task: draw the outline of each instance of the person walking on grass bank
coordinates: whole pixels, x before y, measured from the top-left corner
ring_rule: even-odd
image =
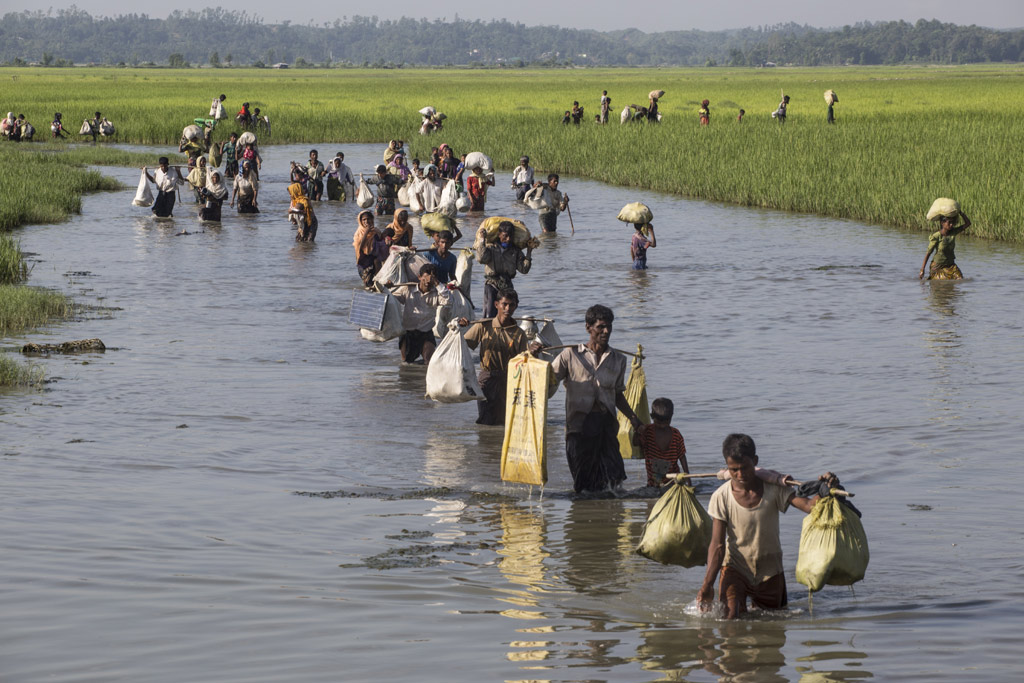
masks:
[[[177,186],[184,184],[185,180],[181,174],[179,166],[173,168],[174,173],[170,173],[169,161],[167,157],[160,157],[158,161],[159,167],[151,176],[146,166],[142,169],[149,181],[154,183],[158,192],[152,207],[152,213],[157,217],[162,218],[171,217],[175,201],[175,194]]]
[[[593,305],[587,311],[585,317],[586,329],[590,337],[589,342],[563,349],[552,363],[551,369],[557,382],[565,382],[566,454],[575,492],[614,492],[627,479],[619,446],[617,409],[626,416],[636,431],[642,426],[624,394],[626,370],[629,364],[624,355],[609,346],[614,317],[612,310],[602,305]]]
[[[725,609],[725,619],[734,619],[746,613],[748,596],[753,605],[762,609],[784,609],[788,603],[779,533],[779,512],[784,513],[790,505],[808,514],[820,498],[816,495],[808,498],[796,496],[792,489],[764,481],[755,471],[759,461],[753,439],[745,434],[731,434],[723,441],[723,456],[731,477],[714,492],[707,510],[713,521],[712,538],[709,544],[706,577],[696,599],[701,611],[710,611],[714,596],[714,582],[720,580],[719,599]],[[827,473],[818,479],[833,488],[839,488],[839,480],[833,473]]]
[[[568,208],[569,197],[558,190],[559,180],[558,174],[553,173],[548,175],[546,184],[535,183],[533,188],[525,195],[524,199],[530,207],[539,210],[539,220],[544,233],[554,233],[557,229],[557,215]]]
[[[924,278],[929,258],[934,254],[928,276],[928,280],[958,280],[963,278],[963,274],[955,262],[955,236],[971,227],[971,221],[962,210],[958,210],[958,214],[954,216],[940,216],[940,230],[932,234],[929,239],[928,250],[919,273],[919,279]],[[956,225],[959,218],[964,219],[962,224]]]

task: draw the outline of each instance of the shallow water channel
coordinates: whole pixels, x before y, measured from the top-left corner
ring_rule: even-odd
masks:
[[[517,277],[522,313],[552,317],[565,342],[584,341],[583,312],[593,302],[615,310],[614,346],[645,349],[649,396],[672,397],[694,471],[719,467],[722,437],[737,430],[754,436],[764,465],[805,478],[833,469],[856,495],[872,550],[867,579],[854,588],[828,587],[809,601],[793,577],[802,513],[792,510],[781,519],[791,610],[729,623],[695,615],[691,606],[704,571],[658,565],[633,553],[652,499],[574,500],[563,450],[563,391],[553,399],[549,427],[549,482],[545,492],[501,483],[498,475],[501,429],[476,427],[473,404],[443,405],[424,400],[424,368],[400,365],[397,344],[365,342],[346,320],[356,276],[351,245],[356,205],[321,204],[316,245],[296,244],[285,218],[287,161],[305,159],[309,147],[267,147],[261,216],[241,217],[226,208],[221,227],[201,226],[191,206],[177,206],[174,221],[157,221],[131,204],[138,170],[104,169],[132,189],[86,197],[82,215],[64,224],[21,229],[22,249],[35,255],[30,284],[59,288],[90,308],[81,319],[28,337],[44,343],[99,336],[110,351],[40,359],[51,381],[41,390],[0,394],[0,608],[0,677],[5,681],[655,681],[1007,680],[1020,675],[1018,620],[1023,605],[1019,444],[1024,380],[1024,249],[960,237],[957,256],[967,279],[957,283],[917,281],[927,236],[853,222],[706,203],[563,177],[577,231],[562,214],[558,235],[544,238],[529,275]],[[629,269],[630,228],[614,220],[620,206],[639,199],[653,207],[659,242],[646,273]],[[488,213],[536,218],[514,202],[504,172],[488,200]],[[371,170],[384,145],[340,145],[354,170]],[[643,463],[628,461],[629,485],[643,484]],[[467,247],[479,217],[461,219]],[[705,504],[714,484],[698,488]]]

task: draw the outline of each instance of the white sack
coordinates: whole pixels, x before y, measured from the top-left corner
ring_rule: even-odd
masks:
[[[620,124],[624,124],[629,121],[631,114],[630,108],[628,106],[623,109],[620,115]]]
[[[420,193],[424,181],[421,181],[413,186],[408,194],[409,198],[409,207],[412,212],[417,213],[424,212],[425,208],[420,198]]]
[[[137,193],[132,203],[134,206],[147,207],[151,206],[154,201],[154,197],[150,188],[147,177],[145,172],[142,172],[138,188]]]
[[[421,109],[420,109],[418,113],[425,117],[432,117],[436,112],[435,108],[431,106],[427,106]]]
[[[469,210],[471,206],[471,201],[467,194],[462,194],[456,201],[456,210],[460,212],[465,212]]]
[[[368,208],[374,204],[374,197],[367,184],[362,180],[360,180],[359,189],[356,198],[357,205],[362,208]]]
[[[402,206],[410,206],[410,191],[408,185],[404,185],[399,188],[397,195],[398,202]]]
[[[453,321],[449,326],[449,331],[435,351],[428,366],[426,376],[426,396],[437,402],[448,403],[458,403],[483,399],[470,350],[457,324]]]
[[[389,294],[385,306],[385,313],[381,330],[373,330],[365,328],[360,328],[360,333],[363,338],[371,341],[380,342],[385,342],[398,337],[402,334],[403,330],[402,318],[403,316],[403,304],[393,295]]]
[[[467,297],[471,297],[471,281],[473,262],[475,258],[475,252],[470,249],[461,249],[458,254],[455,272],[455,280],[457,285],[463,294]]]
[[[475,314],[472,304],[466,296],[458,289],[448,291],[450,305],[437,307],[433,332],[436,337],[444,337],[450,322],[465,318],[470,321],[474,320]]]
[[[92,130],[91,124],[89,120],[84,120],[80,132],[81,135],[91,134]]]
[[[493,164],[491,158],[480,152],[473,152],[468,154],[465,163],[465,168],[470,171],[479,166],[485,174],[493,172]]]

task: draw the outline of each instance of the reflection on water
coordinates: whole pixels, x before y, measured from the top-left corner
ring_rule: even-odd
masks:
[[[268,147],[259,216],[225,211],[221,226],[200,225],[190,205],[165,222],[130,204],[134,190],[83,198],[83,213],[62,224],[21,230],[22,249],[39,255],[29,284],[70,291],[78,303],[108,307],[32,336],[48,342],[99,336],[111,349],[102,358],[40,357],[51,381],[43,391],[2,395],[0,595],[5,680],[80,680],[84,670],[98,679],[260,681],[329,679],[419,681],[441,671],[448,682],[491,680],[745,680],[962,679],[967,647],[989,680],[1013,680],[1020,666],[1006,636],[1016,627],[1024,592],[1011,590],[999,610],[964,607],[984,585],[1017,585],[1021,563],[1008,560],[1005,528],[984,523],[1008,514],[990,493],[992,469],[1009,479],[1024,477],[1018,446],[1024,364],[1019,298],[1024,249],[998,243],[971,250],[972,270],[986,276],[959,283],[912,281],[904,275],[920,261],[920,236],[854,223],[656,196],[658,216],[687,216],[687,230],[659,244],[646,272],[632,272],[619,207],[650,193],[565,177],[562,186],[575,198],[577,231],[541,236],[530,273],[516,277],[522,312],[553,318],[565,344],[585,340],[584,311],[599,302],[616,311],[614,346],[627,350],[643,343],[649,395],[673,398],[694,470],[718,469],[723,435],[751,432],[770,467],[806,477],[831,468],[856,490],[872,546],[872,567],[856,595],[826,588],[811,615],[796,609],[779,620],[756,615],[734,624],[688,614],[703,572],[659,565],[633,553],[651,501],[573,498],[563,447],[563,395],[551,401],[548,427],[549,477],[544,494],[498,480],[502,429],[476,426],[474,404],[442,405],[424,399],[424,367],[400,365],[397,342],[367,343],[346,321],[353,288],[360,286],[351,248],[357,206],[322,202],[317,243],[297,245],[286,219],[288,158],[305,158],[309,147]],[[521,218],[535,232],[537,216],[496,187],[488,197],[489,214]],[[801,520],[791,512],[780,520],[790,586]],[[373,170],[383,146],[344,145],[355,172]],[[848,263],[851,238],[869,269],[821,266]],[[481,214],[457,219],[468,247]],[[138,169],[103,169],[134,188]],[[643,483],[643,463],[629,461],[629,488]],[[292,491],[339,492],[335,497],[295,496]],[[477,263],[473,293],[479,298],[482,269]],[[968,596],[963,605],[945,603],[949,594]]]

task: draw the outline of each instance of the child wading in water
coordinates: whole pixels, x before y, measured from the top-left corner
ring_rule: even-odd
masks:
[[[652,424],[643,426],[634,434],[634,441],[641,449],[644,455],[648,487],[658,487],[665,483],[668,474],[677,473],[689,473],[684,440],[680,432],[670,425],[674,412],[674,406],[671,400],[666,398],[657,398],[652,402],[651,409]]]
[[[652,224],[648,223],[644,224],[639,223],[634,224],[635,232],[632,237],[630,251],[633,262],[633,270],[642,270],[647,269],[647,249],[656,247],[656,238]]]
[[[725,619],[737,618],[747,611],[748,595],[753,605],[762,609],[782,609],[788,604],[779,536],[779,514],[792,505],[806,513],[811,512],[819,497],[798,497],[792,489],[762,480],[756,472],[758,457],[753,439],[745,434],[731,434],[723,441],[723,454],[731,478],[719,487],[712,496],[707,510],[713,520],[712,538],[708,550],[707,572],[697,600],[702,612],[710,609],[714,594],[714,581],[720,577],[719,599],[725,608]],[[818,478],[832,488],[839,488],[839,480],[831,472]]]

